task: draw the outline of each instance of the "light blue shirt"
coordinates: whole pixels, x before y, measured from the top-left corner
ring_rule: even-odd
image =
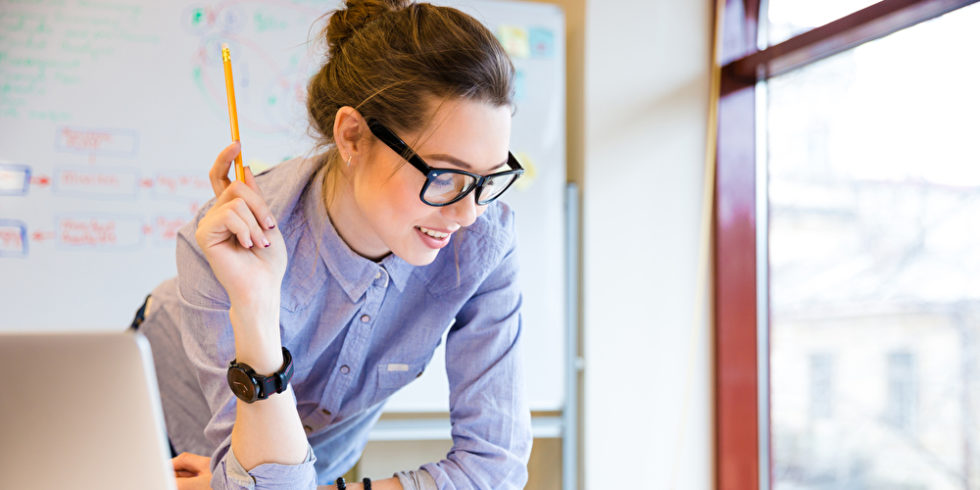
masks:
[[[294,397],[313,452],[301,465],[258,465],[248,473],[257,488],[308,488],[331,483],[356,463],[387,398],[424,372],[446,329],[446,367],[449,381],[453,447],[444,459],[421,466],[440,488],[521,489],[527,481],[526,467],[531,445],[530,413],[526,403],[521,357],[521,298],[516,279],[518,272],[513,212],[503,203],[495,202],[471,226],[456,232],[432,264],[415,268],[391,253],[378,263],[355,254],[338,235],[323,207],[322,189],[325,172],[313,159],[295,159],[281,164],[255,178],[283,233],[289,260],[281,291],[280,331],[283,344],[291,351],[295,370],[287,395]],[[193,238],[198,221],[211,206],[210,202],[179,234],[177,242],[178,276],[158,286],[152,293],[153,303],[140,329],[152,344],[169,435],[177,451],[212,455],[213,489],[248,488],[252,482],[240,482],[241,469],[229,448],[237,401],[225,381],[229,361],[235,357],[233,330],[228,317],[229,300]]]

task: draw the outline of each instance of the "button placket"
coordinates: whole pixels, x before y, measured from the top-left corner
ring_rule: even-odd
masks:
[[[387,288],[389,281],[390,276],[382,266],[375,274],[375,279],[373,283],[374,287]]]
[[[371,286],[365,291],[360,310],[351,321],[347,335],[336,362],[336,374],[331,382],[332,386],[332,393],[339,395],[328,397],[325,392],[321,402],[322,413],[328,421],[341,416],[342,400],[346,399],[352,384],[357,376],[352,375],[355,369],[362,369],[370,342],[372,324],[385,298],[390,277],[383,268],[378,268]]]

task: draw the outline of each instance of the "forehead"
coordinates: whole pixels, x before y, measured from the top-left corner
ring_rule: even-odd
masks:
[[[429,155],[447,155],[468,163],[477,170],[489,170],[506,161],[510,144],[511,110],[510,106],[497,106],[481,102],[458,99],[446,101],[435,106],[431,122],[425,128],[409,136],[416,152],[424,159]]]

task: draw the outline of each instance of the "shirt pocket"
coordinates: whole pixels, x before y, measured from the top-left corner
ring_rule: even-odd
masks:
[[[414,361],[403,362],[397,361],[391,361],[383,362],[377,366],[378,385],[377,396],[378,400],[388,397],[417,378],[423,373],[429,359],[429,357],[425,357]]]

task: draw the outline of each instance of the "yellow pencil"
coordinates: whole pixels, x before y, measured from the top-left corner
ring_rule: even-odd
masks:
[[[230,52],[227,43],[222,43],[222,57],[224,70],[228,109],[231,128],[231,137],[234,142],[240,142],[238,123],[231,63]],[[235,172],[237,180],[244,182],[244,173],[242,153],[241,151],[235,159]]]

